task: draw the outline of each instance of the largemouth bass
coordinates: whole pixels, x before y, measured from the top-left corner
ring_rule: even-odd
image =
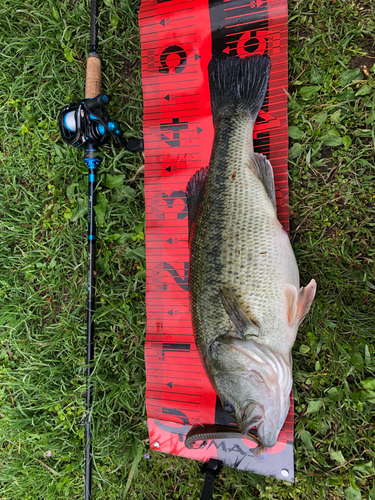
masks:
[[[314,279],[304,288],[300,288],[298,267],[288,236],[277,219],[275,189],[272,166],[265,156],[253,151],[253,128],[267,90],[270,68],[269,56],[253,56],[246,59],[232,58],[211,60],[208,68],[212,111],[215,130],[212,153],[208,169],[201,169],[191,179],[187,187],[190,237],[190,301],[196,344],[207,374],[225,409],[232,414],[242,435],[247,435],[256,426],[259,443],[258,455],[276,444],[278,436],[287,416],[292,385],[292,361],[291,352],[299,325],[309,309],[316,292],[316,283]]]

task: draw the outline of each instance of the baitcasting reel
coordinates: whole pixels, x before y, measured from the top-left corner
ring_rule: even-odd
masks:
[[[62,138],[69,146],[81,148],[86,143],[96,143],[97,146],[103,145],[111,137],[125,148],[132,152],[143,150],[143,140],[135,139],[131,139],[126,142],[120,131],[117,123],[111,120],[107,111],[106,106],[109,102],[109,97],[104,94],[100,94],[93,99],[85,99],[79,102],[76,101],[63,108],[59,115],[58,122]]]

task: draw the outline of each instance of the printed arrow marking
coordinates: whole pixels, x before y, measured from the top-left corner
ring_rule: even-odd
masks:
[[[173,241],[171,237],[170,239],[167,240],[168,243],[172,244]],[[173,312],[172,313],[173,315]]]
[[[230,51],[229,47],[229,45],[227,48],[223,50],[223,53],[229,54],[229,49]]]
[[[201,56],[197,54],[195,54],[195,61],[199,59]]]
[[[160,24],[164,26],[165,26],[165,19],[164,18],[160,21],[159,25]]]
[[[169,172],[173,171],[172,170],[171,166],[170,166],[165,169]]]
[[[197,128],[197,134],[201,133],[201,132],[204,130],[198,127]]]
[[[171,381],[172,382],[165,384],[171,388],[173,387],[173,382]]]
[[[167,312],[169,315],[173,316],[173,310],[171,310]]]
[[[165,96],[164,99],[166,99],[168,102],[170,99],[170,95],[169,94]]]

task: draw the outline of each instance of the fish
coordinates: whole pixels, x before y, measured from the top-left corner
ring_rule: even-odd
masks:
[[[211,59],[208,70],[214,131],[214,138],[209,167],[198,170],[189,181],[186,190],[188,213],[190,260],[189,277],[191,314],[196,345],[205,370],[226,411],[234,418],[241,436],[250,438],[256,427],[258,448],[253,453],[261,462],[275,443],[289,411],[292,382],[292,349],[299,326],[309,310],[315,295],[317,285],[313,278],[306,287],[300,287],[299,270],[288,235],[278,220],[273,169],[267,157],[254,151],[253,136],[254,124],[265,99],[270,73],[270,58],[266,55],[255,55],[245,58]]]

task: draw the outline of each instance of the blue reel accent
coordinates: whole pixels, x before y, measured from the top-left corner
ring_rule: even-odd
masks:
[[[95,182],[95,174],[89,174],[89,182]]]
[[[106,134],[105,133],[105,129],[103,125],[101,124],[99,124],[98,129],[99,133],[102,135]]]
[[[101,162],[101,160],[96,158],[85,158],[85,162],[87,165],[89,169],[95,169]]]
[[[95,240],[95,238],[96,240],[95,235],[90,234],[89,236],[88,234],[88,239],[91,240]]]
[[[118,127],[116,123],[112,121],[111,121],[109,122],[108,123],[108,128],[112,131],[114,131],[118,129]]]

